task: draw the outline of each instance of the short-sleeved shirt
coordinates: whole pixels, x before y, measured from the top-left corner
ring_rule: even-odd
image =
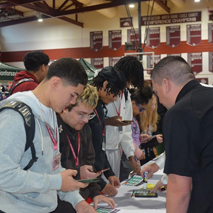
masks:
[[[140,143],[140,129],[139,124],[135,117],[133,117],[133,121],[131,125],[132,133],[133,142],[139,147]]]
[[[167,111],[163,123],[163,132],[166,151],[166,160],[164,172],[167,174],[174,174],[182,176],[192,177],[193,188],[192,189],[191,196],[188,209],[188,213],[208,213],[213,212],[213,193],[212,195],[213,187],[213,113],[213,88],[204,87],[194,80],[186,84],[180,92],[177,98],[175,105]]]

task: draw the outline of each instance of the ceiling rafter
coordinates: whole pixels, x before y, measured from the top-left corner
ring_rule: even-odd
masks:
[[[42,13],[42,17],[47,18],[57,18],[64,21],[83,27],[83,23],[78,21],[78,14],[81,13],[93,11],[110,8],[132,3],[138,3],[139,0],[115,0],[107,1],[107,0],[103,3],[96,5],[88,6],[84,5],[76,0],[60,0],[60,5],[58,0],[52,0],[52,3],[48,0],[8,0],[3,2],[5,3],[0,3],[0,9],[4,9],[9,10],[9,8],[13,8],[20,6],[26,8],[30,10],[35,11]],[[21,16],[18,20],[4,21],[0,22],[0,27],[7,26],[20,23],[24,23],[37,20],[37,17],[34,15],[28,18],[23,16],[24,12],[19,11],[15,10],[17,15]],[[155,0],[155,2],[163,8],[166,12],[170,13],[170,8],[166,5],[167,0]],[[67,15],[75,15],[75,20],[67,17]],[[145,2],[149,0],[141,0],[139,2]],[[55,6],[58,2],[57,7]]]
[[[125,0],[127,1],[121,0],[115,0],[117,1],[107,2],[109,3],[104,3],[96,5],[84,7],[68,10],[58,13],[57,12],[57,16],[69,15],[74,14],[80,13],[93,11],[98,10],[114,7],[118,6],[125,5],[125,1],[128,4],[132,3],[136,3],[139,1],[137,0]],[[148,0],[146,0],[141,0],[141,2],[144,2]]]
[[[0,22],[0,27],[9,26],[17,24],[25,23],[35,21],[37,20],[37,17],[35,16],[31,16],[33,17],[24,18],[10,21],[2,22]],[[46,16],[43,15],[42,18],[45,19],[51,18],[52,17]]]
[[[50,8],[48,10],[45,8],[40,7],[40,5],[34,4],[25,4],[24,7],[32,10],[37,11],[50,16],[54,16],[53,10]]]
[[[58,9],[59,12],[69,1],[70,0],[65,0]]]
[[[84,26],[84,24],[83,23],[76,20],[71,19],[66,17],[59,17],[59,19],[60,19],[67,22],[74,24],[83,28]]]
[[[168,13],[170,13],[170,8],[166,5],[166,1],[165,4],[163,1],[159,0],[155,0],[155,4],[156,3],[160,6]]]
[[[64,11],[69,8],[75,5],[76,4],[71,3],[70,4],[63,8],[64,9],[60,11]]]
[[[12,7],[14,6],[14,4],[7,2],[9,3],[0,3],[0,9],[2,9]]]

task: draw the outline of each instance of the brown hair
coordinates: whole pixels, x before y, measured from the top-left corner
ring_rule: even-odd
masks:
[[[147,106],[146,110],[141,113],[140,113],[139,117],[140,115],[140,125],[142,132],[146,132],[148,124],[152,126],[152,130],[154,133],[157,129],[157,123],[159,119],[159,116],[157,112],[157,108],[158,106],[156,105],[156,108],[153,112],[152,107],[152,103],[154,99],[156,99],[156,103],[157,103],[157,97],[153,94],[151,99],[149,101],[147,105]]]

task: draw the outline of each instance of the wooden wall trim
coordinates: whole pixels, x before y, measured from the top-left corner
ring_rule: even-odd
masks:
[[[113,57],[120,57],[124,56],[124,52],[125,53],[137,52],[135,51],[127,51],[125,52],[125,47],[123,44],[122,48],[116,51],[111,50],[107,47],[109,46],[104,46],[102,50],[96,52],[90,49],[90,47],[69,48],[63,49],[46,49],[42,51],[47,54],[50,58],[50,60],[54,60],[63,57],[70,57],[78,59],[81,58],[92,58]],[[186,53],[207,52],[213,52],[213,44],[209,43],[208,40],[202,40],[202,43],[196,46],[191,46],[187,44],[186,45],[186,41],[182,41],[180,45],[174,48],[167,46],[165,42],[162,42],[160,46],[155,49],[150,48],[146,46],[144,50],[144,52],[153,52],[157,55],[164,54],[173,54]],[[31,50],[27,51],[22,51],[6,52],[2,52],[1,55],[1,61],[6,63],[9,62],[18,62],[22,61],[26,53],[30,51]]]

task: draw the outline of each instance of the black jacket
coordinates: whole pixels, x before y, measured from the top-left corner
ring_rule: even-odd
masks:
[[[107,141],[103,138],[106,136],[103,136],[103,129],[105,129],[105,123],[104,112],[103,108],[105,107],[102,101],[99,98],[98,104],[95,110],[95,113],[96,111],[98,115],[96,117],[89,121],[89,125],[92,131],[92,140],[95,151],[95,162],[94,166],[97,172],[98,171],[99,171],[106,168],[110,168],[111,169],[105,172],[104,173],[105,177],[107,178],[115,175],[111,168],[104,150],[102,149],[104,148],[103,141]],[[105,187],[106,183],[102,178],[99,184],[101,186],[101,190]],[[99,120],[100,117],[100,121]]]
[[[93,165],[95,161],[95,154],[93,146],[91,139],[92,139],[91,130],[88,124],[85,125],[80,132],[80,136],[81,144],[79,153],[79,166],[78,166],[76,166],[70,146],[66,136],[68,136],[75,152],[77,155],[78,145],[78,131],[75,130],[65,123],[63,121],[59,114],[58,116],[57,114],[58,127],[59,127],[60,142],[61,162],[62,167],[63,167],[67,169],[74,169],[78,171],[78,175],[74,178],[79,179],[80,177],[80,166],[87,165]],[[80,193],[85,200],[89,197],[93,198],[94,197],[98,195],[100,195],[100,188],[99,184],[95,183],[90,183],[89,186],[83,189],[80,189]],[[63,201],[61,201],[58,197],[58,206],[54,213],[68,212],[76,212],[70,203]]]

